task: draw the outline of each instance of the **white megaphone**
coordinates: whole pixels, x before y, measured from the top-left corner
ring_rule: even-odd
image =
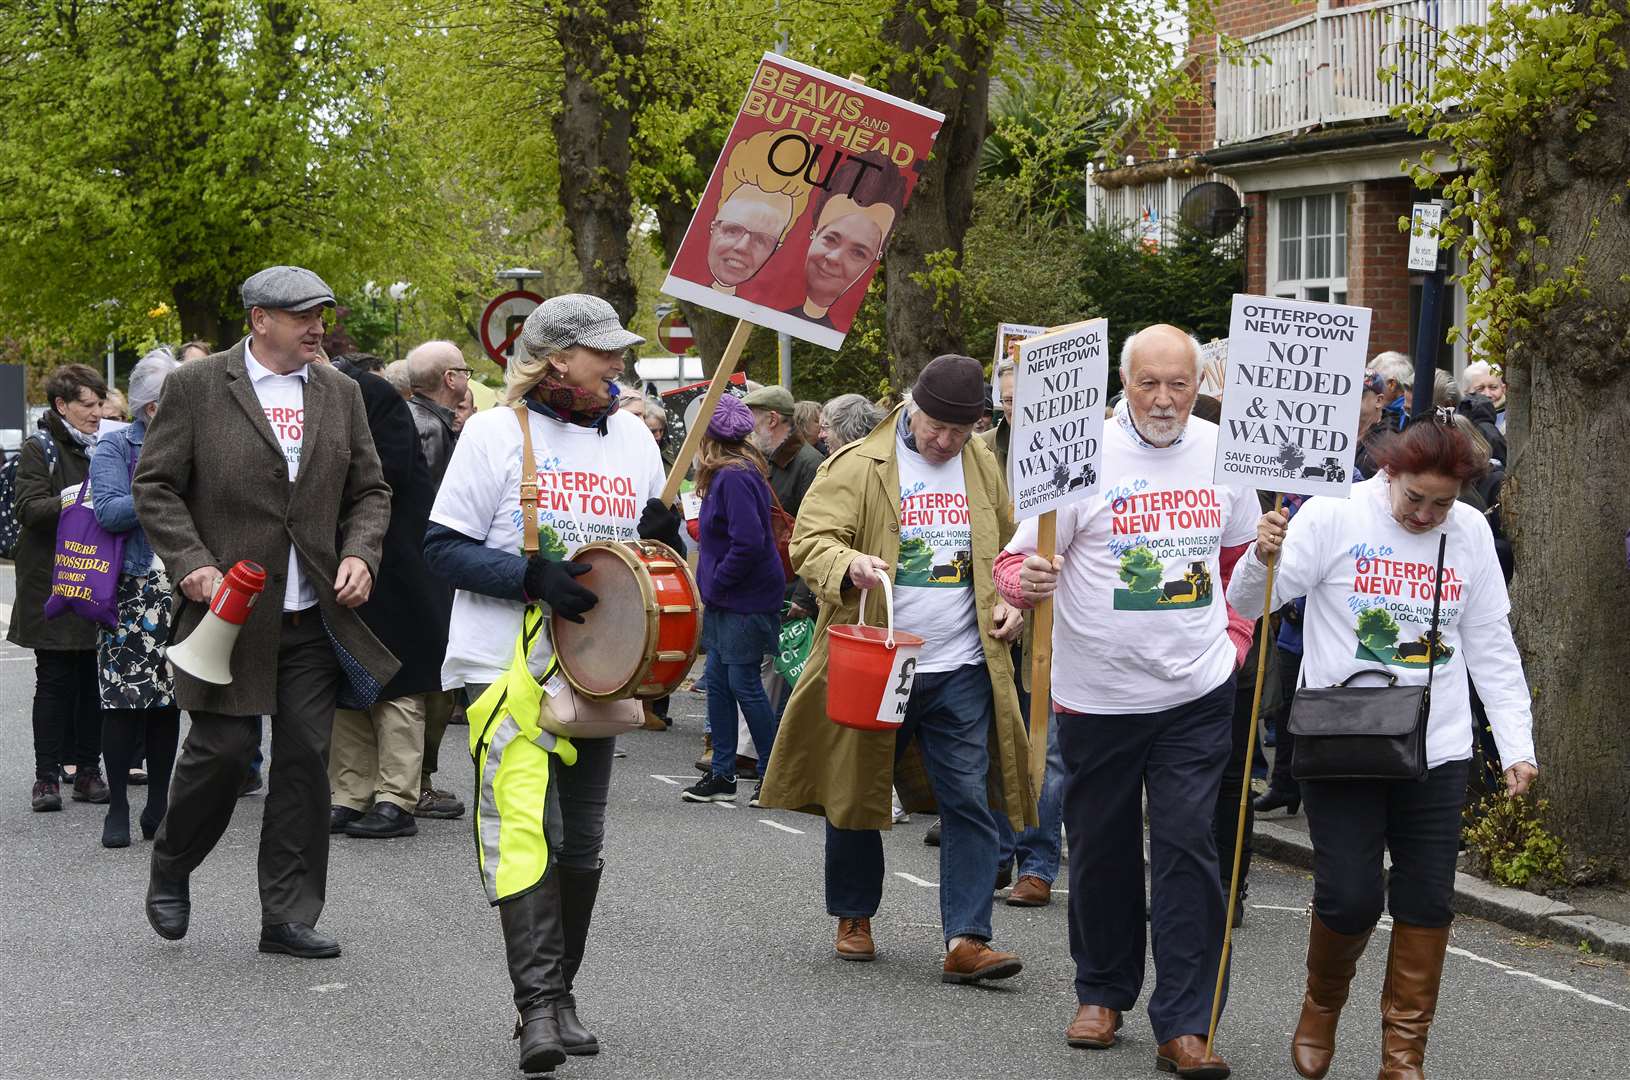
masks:
[[[266,583],[266,573],[260,565],[246,560],[239,562],[228,572],[212,598],[207,612],[186,640],[167,649],[167,657],[174,667],[201,681],[223,686],[232,682],[230,658],[239,632],[247,619]]]

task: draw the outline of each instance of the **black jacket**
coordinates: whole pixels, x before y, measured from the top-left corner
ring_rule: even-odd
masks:
[[[434,491],[438,490],[449,463],[457,435],[452,428],[453,416],[449,410],[417,393],[408,401],[420,449],[427,464]]]
[[[1473,394],[1463,398],[1458,405],[1458,411],[1470,420],[1489,444],[1492,459],[1508,465],[1507,446],[1504,434],[1498,428],[1496,411],[1491,400],[1485,396]]]
[[[14,480],[16,516],[22,527],[15,558],[16,592],[7,639],[18,646],[39,650],[87,650],[96,648],[98,625],[80,616],[67,612],[47,621],[42,608],[50,592],[55,561],[57,526],[61,511],[60,492],[65,488],[83,483],[89,468],[89,451],[69,434],[66,424],[53,409],[48,409],[37,425],[55,442],[57,463],[54,469],[48,469],[44,449],[32,435],[24,440]]]
[[[371,373],[357,373],[368,421],[386,480],[391,488],[391,519],[384,537],[379,570],[369,601],[358,610],[364,622],[401,662],[401,668],[381,692],[382,701],[441,689],[440,672],[445,654],[453,593],[446,583],[430,573],[423,558],[422,545],[435,495],[430,470],[421,451],[414,417],[407,404],[386,380]]]

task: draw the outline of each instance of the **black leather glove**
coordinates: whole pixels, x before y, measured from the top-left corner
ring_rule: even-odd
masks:
[[[681,535],[683,518],[669,506],[665,506],[658,498],[653,497],[647,501],[638,524],[638,535],[643,539],[655,540],[666,544],[682,555],[686,550]]]
[[[598,599],[596,593],[573,580],[593,568],[587,563],[551,560],[540,555],[529,556],[523,584],[528,597],[548,604],[552,610],[571,622],[583,623],[582,614],[594,607]]]

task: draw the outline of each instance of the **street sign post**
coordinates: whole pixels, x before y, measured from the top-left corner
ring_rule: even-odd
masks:
[[[486,352],[501,368],[505,368],[519,346],[519,337],[527,315],[544,301],[538,294],[520,290],[513,290],[502,294],[491,301],[483,313],[480,326],[481,342]]]

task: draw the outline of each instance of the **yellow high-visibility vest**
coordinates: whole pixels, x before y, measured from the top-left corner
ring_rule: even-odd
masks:
[[[543,626],[544,614],[535,604],[526,608],[511,667],[469,707],[470,748],[480,782],[473,819],[479,864],[489,902],[495,904],[528,891],[542,880],[550,859],[544,819],[552,753],[568,765],[574,764],[578,755],[570,740],[542,729],[538,723],[545,693],[542,685],[531,673],[526,659]]]

